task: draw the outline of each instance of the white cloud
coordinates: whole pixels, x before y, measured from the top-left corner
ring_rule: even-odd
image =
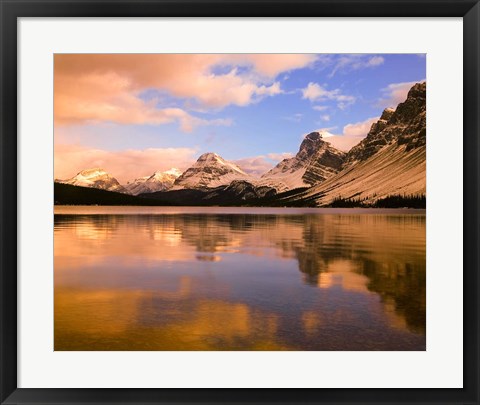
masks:
[[[296,122],[300,122],[302,119],[304,115],[305,114],[299,113],[297,113],[290,116],[284,117],[284,119],[289,121]]]
[[[318,83],[310,82],[306,88],[302,89],[303,99],[307,99],[313,102],[318,100],[322,100],[333,99],[338,96],[339,89],[332,90],[330,91],[325,89],[320,85]]]
[[[270,96],[277,95],[283,93],[283,92],[280,87],[280,82],[276,82],[269,86],[267,86],[263,85],[256,88],[255,93],[256,95],[261,96]]]
[[[314,109],[312,110],[320,111],[324,111],[328,109],[328,106],[325,106],[318,105],[311,107]]]
[[[337,72],[345,72],[362,69],[375,67],[383,64],[385,60],[382,56],[375,55],[361,54],[350,54],[348,55],[343,55],[339,57],[334,59],[330,62],[334,65],[329,77],[333,77]]]
[[[338,102],[338,107],[342,109],[349,105],[353,104],[356,100],[355,96],[341,94],[341,89],[328,90],[323,87],[318,83],[310,82],[306,88],[302,89],[303,99],[307,99],[313,102],[318,101],[333,100]]]
[[[330,116],[327,114],[323,115],[319,118],[323,121],[327,121],[326,122],[330,121]]]
[[[371,58],[370,58],[364,66],[367,67],[371,67],[380,65],[384,63],[384,58],[380,56],[375,56]]]

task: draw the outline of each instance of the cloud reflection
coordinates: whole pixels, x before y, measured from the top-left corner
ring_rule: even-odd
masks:
[[[425,349],[425,217],[420,215],[189,215],[55,215],[55,350],[394,350]]]

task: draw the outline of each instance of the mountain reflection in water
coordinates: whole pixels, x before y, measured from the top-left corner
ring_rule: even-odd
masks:
[[[425,350],[425,293],[426,289],[425,214],[385,214],[331,213],[325,210],[296,214],[265,210],[249,214],[242,212],[186,212],[163,213],[160,207],[155,214],[102,215],[88,213],[55,215],[55,350]]]

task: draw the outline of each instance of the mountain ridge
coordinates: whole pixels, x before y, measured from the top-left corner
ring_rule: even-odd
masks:
[[[367,136],[347,153],[341,169],[338,173],[319,185],[314,186],[295,196],[290,198],[291,202],[295,200],[313,200],[317,206],[323,206],[331,204],[335,199],[355,199],[364,200],[367,204],[390,195],[426,195],[426,82],[416,84],[411,88],[405,101],[399,104],[395,110],[386,109],[378,121],[373,124]]]

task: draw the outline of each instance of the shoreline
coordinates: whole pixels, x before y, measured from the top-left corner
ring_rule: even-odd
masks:
[[[273,215],[292,215],[345,214],[379,214],[426,215],[426,209],[406,208],[363,208],[359,207],[355,208],[289,207],[235,207],[213,206],[134,206],[80,205],[54,205],[54,215],[156,215],[194,214],[227,215],[254,215],[258,214]]]

